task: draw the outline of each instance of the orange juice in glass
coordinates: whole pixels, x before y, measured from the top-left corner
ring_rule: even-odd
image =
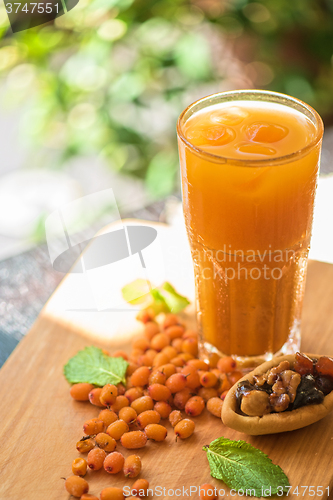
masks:
[[[234,91],[209,96],[190,105],[180,116],[177,127],[181,169],[184,216],[192,254],[195,276],[198,326],[201,339],[202,354],[214,351],[224,355],[233,355],[243,359],[268,359],[277,353],[292,353],[300,348],[300,323],[319,163],[323,128],[322,120],[316,111],[301,101],[283,94],[263,91]]]

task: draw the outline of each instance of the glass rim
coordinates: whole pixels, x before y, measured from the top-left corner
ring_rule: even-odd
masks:
[[[296,157],[302,157],[319,144],[323,136],[324,127],[322,119],[317,111],[309,105],[297,98],[281,93],[267,90],[251,89],[241,89],[216,93],[208,95],[193,102],[184,109],[180,115],[177,122],[177,134],[179,139],[192,150],[197,154],[216,163],[228,163],[241,166],[263,166],[284,164],[289,162]],[[185,123],[184,118],[187,113],[197,106],[206,101],[216,100],[220,97],[224,97],[241,96],[251,96],[273,97],[277,100],[271,102],[279,103],[287,106],[287,103],[293,103],[310,113],[315,120],[314,124],[316,128],[316,134],[313,140],[308,144],[302,148],[286,155],[279,156],[272,158],[255,159],[247,158],[241,159],[223,156],[211,153],[204,150],[199,147],[192,144],[185,136],[181,127]],[[269,100],[261,99],[259,101],[269,102]],[[246,99],[235,99],[235,102],[240,101]],[[278,98],[286,102],[279,102]],[[232,102],[232,98],[231,100],[226,102]]]

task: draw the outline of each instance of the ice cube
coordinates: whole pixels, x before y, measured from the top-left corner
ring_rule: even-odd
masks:
[[[278,152],[274,149],[270,147],[264,146],[259,144],[255,144],[247,142],[243,142],[235,145],[235,149],[239,152],[248,154],[259,155],[271,156],[277,153]]]
[[[274,143],[279,141],[285,138],[289,132],[289,129],[286,127],[272,123],[264,122],[256,122],[247,126],[245,130],[246,135],[248,139],[255,142],[268,143]]]
[[[198,127],[188,130],[187,137],[191,143],[197,146],[219,146],[227,144],[231,142],[235,138],[236,134],[234,130],[228,127],[221,125],[209,125],[205,127]]]
[[[214,123],[221,123],[231,126],[236,125],[242,122],[250,114],[246,111],[236,106],[230,106],[232,107],[222,108],[211,113],[211,121]]]

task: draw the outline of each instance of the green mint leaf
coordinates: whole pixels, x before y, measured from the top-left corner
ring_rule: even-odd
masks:
[[[160,287],[161,296],[162,295],[168,307],[171,312],[176,313],[181,312],[186,306],[190,304],[189,300],[185,297],[179,294],[170,283],[166,282]]]
[[[133,305],[143,303],[151,300],[150,291],[147,280],[141,279],[137,279],[132,282],[124,286],[121,291],[125,301]]]
[[[166,282],[160,287],[149,289],[146,280],[141,279],[137,279],[122,288],[122,294],[124,299],[129,303],[134,305],[138,304],[142,304],[143,309],[148,307],[154,310],[155,314],[157,315],[162,312],[167,313],[171,312],[178,313],[182,311],[186,306],[190,304],[189,300],[185,297],[179,294],[170,283]]]
[[[271,459],[263,452],[242,440],[235,441],[222,437],[213,441],[210,445],[203,448],[207,453],[207,458],[209,463],[212,476],[223,481],[229,487],[236,490],[252,490],[251,495],[258,497],[275,495],[284,491],[288,491],[289,482],[287,477],[279,466],[272,463]],[[267,491],[266,495],[263,493]]]
[[[167,304],[164,297],[163,296],[160,291],[160,289],[156,288],[157,289],[152,289],[150,293],[151,293],[152,300],[149,306],[149,307],[153,309],[156,315],[163,312],[164,313],[169,313],[170,309]]]
[[[101,349],[91,346],[80,351],[73,357],[72,357],[64,367],[64,374],[69,383],[76,383],[85,382],[100,386],[110,383],[115,385],[121,382],[125,384],[126,380],[125,376],[128,363],[121,357],[111,357],[103,353]]]

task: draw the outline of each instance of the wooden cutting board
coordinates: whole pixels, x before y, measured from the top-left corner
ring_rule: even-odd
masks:
[[[1,414],[0,437],[0,500],[67,500],[69,496],[64,489],[63,478],[71,475],[71,461],[78,456],[75,444],[82,436],[82,425],[85,420],[97,416],[99,410],[88,403],[73,402],[69,394],[69,386],[62,374],[63,364],[80,349],[93,343],[102,346],[110,343],[104,334],[103,342],[99,331],[95,340],[73,322],[61,321],[59,311],[51,314],[53,297],[30,331],[0,371],[0,410]],[[331,460],[333,453],[333,413],[314,425],[289,433],[256,437],[252,437],[227,429],[220,420],[205,412],[196,421],[196,432],[189,440],[175,442],[173,431],[167,423],[168,435],[164,443],[149,442],[145,448],[136,452],[142,457],[143,467],[141,477],[148,479],[152,488],[166,488],[165,493],[157,497],[157,489],[153,498],[199,498],[198,494],[189,490],[207,482],[225,490],[225,498],[241,498],[245,496],[231,495],[229,489],[221,482],[210,477],[208,463],[202,447],[221,435],[233,439],[243,439],[267,453],[274,463],[280,465],[287,475],[292,486],[289,498],[313,498],[302,486],[313,486],[316,492],[315,498],[331,498],[333,487]],[[309,266],[303,317],[302,350],[312,352],[333,355],[333,265],[311,261]],[[134,480],[125,481],[121,473],[113,477],[100,471],[86,475],[90,485],[90,492],[98,496],[102,488],[110,485],[123,486],[133,484]],[[128,339],[115,336],[113,331],[111,343],[117,343],[119,347],[129,350]],[[186,491],[175,497],[175,489],[184,487]],[[132,452],[118,448],[127,456]]]

